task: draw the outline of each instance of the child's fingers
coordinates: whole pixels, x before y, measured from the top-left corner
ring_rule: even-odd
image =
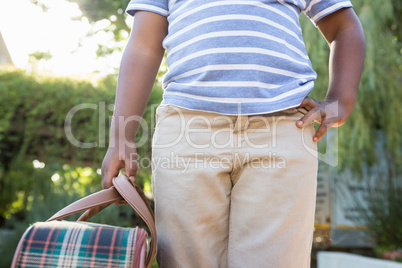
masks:
[[[318,129],[313,137],[313,141],[316,142],[317,142],[323,137],[330,127],[330,125],[326,124],[323,123],[322,125],[321,123]]]
[[[102,179],[102,188],[105,189],[106,189],[112,186],[112,179],[118,175],[119,171],[119,169],[113,168],[108,165],[104,164],[101,169]]]
[[[299,119],[296,124],[297,124],[298,127],[301,128],[309,124],[315,122],[313,121],[321,122],[323,117],[325,117],[325,113],[324,115],[320,108],[321,107],[315,107],[308,111],[308,113]]]
[[[297,127],[301,128],[311,123],[316,122],[320,123],[320,125],[313,137],[313,141],[317,142],[322,138],[331,127],[335,127],[339,126],[339,113],[337,109],[331,109],[331,105],[328,105],[328,102],[316,100],[306,97],[302,102],[299,107],[303,107],[307,109],[308,113],[299,119],[296,123]]]
[[[135,153],[131,153],[129,157],[126,157],[125,162],[125,169],[126,175],[133,184],[134,182],[138,167],[137,158],[137,154]]]
[[[314,136],[313,137],[313,141],[317,142],[327,133],[330,128],[336,126],[337,122],[332,118],[328,119],[329,118],[325,118],[321,123]]]
[[[308,110],[309,111],[313,109],[314,108],[319,106],[319,102],[318,104],[315,100],[308,97],[305,97],[301,103],[298,107],[302,107]]]
[[[102,189],[106,189],[112,186],[112,179],[117,176],[118,176],[120,170],[123,166],[121,165],[123,165],[122,161],[118,159],[117,154],[113,152],[108,150],[104,159],[102,163],[101,169],[102,181]]]
[[[296,123],[297,126],[301,128],[308,124],[320,119],[321,116],[316,112],[318,112],[320,107],[319,103],[315,100],[308,97],[305,97],[301,103],[298,107],[302,107],[306,109],[308,113],[299,119]]]

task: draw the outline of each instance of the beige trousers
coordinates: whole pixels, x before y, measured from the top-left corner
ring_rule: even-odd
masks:
[[[312,140],[314,129],[312,123],[300,130],[294,123],[307,111],[302,108],[290,109],[272,114],[252,116],[231,116],[199,111],[192,111],[171,105],[163,104],[157,108],[157,120],[153,140],[152,184],[155,201],[156,226],[158,234],[157,260],[161,268],[183,267],[187,268],[240,267],[310,268],[310,253],[312,244],[316,191],[317,160],[316,145]]]

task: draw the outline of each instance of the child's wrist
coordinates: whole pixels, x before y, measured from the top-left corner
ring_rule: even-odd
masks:
[[[136,147],[135,142],[135,136],[133,135],[126,135],[123,133],[116,133],[113,135],[112,133],[109,140],[109,148],[110,146],[110,145],[114,145],[115,147],[122,146],[128,146],[134,148]]]

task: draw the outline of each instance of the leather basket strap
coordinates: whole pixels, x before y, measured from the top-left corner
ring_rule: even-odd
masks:
[[[88,220],[95,215],[105,208],[109,206],[109,204],[104,204],[106,205],[100,205],[96,207],[89,209],[81,215],[77,221],[86,221]],[[146,205],[148,209],[148,210],[152,212],[152,210],[146,197],[140,186],[135,182],[134,183],[135,189],[138,193]],[[125,201],[120,201],[121,204],[128,204],[127,201],[126,202],[123,198],[121,199]],[[155,219],[154,218],[154,214],[152,213],[151,214],[154,221]]]
[[[103,207],[117,201],[121,201],[122,199],[121,195],[118,193],[114,187],[110,187],[110,188],[102,190],[78,200],[62,209],[56,213],[51,217],[47,221],[47,222],[61,219],[68,216],[87,210],[94,208]]]
[[[151,233],[151,240],[149,252],[146,261],[146,266],[150,268],[152,265],[152,260],[154,259],[156,252],[157,239],[155,223],[154,219],[154,215],[147,201],[144,202],[145,196],[140,188],[140,194],[138,191],[131,183],[123,173],[117,177],[113,179],[113,183],[116,189],[120,194],[123,198],[135,210],[144,221],[148,227]]]
[[[137,213],[144,221],[148,227],[151,233],[151,241],[148,255],[146,261],[146,266],[150,268],[156,253],[156,245],[157,239],[154,215],[150,206],[141,188],[136,184],[133,185],[124,174],[120,174],[119,176],[113,179],[113,186],[90,195],[78,200],[62,209],[52,216],[46,221],[51,221],[58,220],[71,215],[84,211],[87,211],[77,220],[81,221],[85,221],[114,202],[126,201]]]
[[[112,203],[107,203],[109,204],[100,205],[96,207],[89,209],[82,214],[77,220],[78,221],[82,221],[86,222],[87,221],[92,217],[97,214],[104,209],[110,205]]]

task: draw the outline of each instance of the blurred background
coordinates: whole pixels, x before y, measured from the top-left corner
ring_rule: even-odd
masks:
[[[108,145],[110,117],[113,110],[118,69],[124,47],[134,20],[123,12],[130,0],[0,0],[0,257],[0,267],[9,267],[16,245],[24,230],[33,222],[45,220],[63,207],[79,198],[101,189],[100,167]],[[351,0],[364,28],[367,46],[365,64],[355,111],[344,126],[329,133],[327,138],[318,145],[322,154],[318,179],[317,206],[312,258],[312,268],[317,266],[317,254],[325,259],[325,253],[338,252],[402,262],[402,51],[402,0]],[[318,78],[311,97],[321,99],[325,97],[328,81],[328,45],[312,23],[302,14],[301,21],[307,49]],[[141,129],[138,137],[148,135],[147,142],[139,148],[140,159],[150,158],[154,110],[162,99],[161,81],[167,65],[162,62],[144,117],[149,129]],[[143,225],[130,208],[123,206],[112,206],[92,219],[97,222],[123,226]],[[149,166],[138,171],[136,180],[144,189],[152,205],[151,172]],[[76,112],[69,123],[76,143],[68,139],[65,130],[66,118],[71,109],[79,104],[92,104]],[[318,266],[326,267],[322,258]]]

